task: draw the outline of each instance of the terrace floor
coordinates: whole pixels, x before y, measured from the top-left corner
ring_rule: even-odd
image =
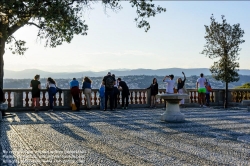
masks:
[[[185,108],[180,111],[185,114],[186,122],[182,123],[167,123],[159,120],[160,116],[164,111],[161,109],[138,109],[120,110],[113,112],[109,111],[105,112],[97,110],[76,112],[69,111],[59,112],[28,112],[16,113],[16,117],[6,118],[1,122],[1,127],[2,165],[89,165],[133,165],[137,166],[142,165],[218,165],[250,165],[250,113],[245,109],[233,109],[229,110],[208,108]]]

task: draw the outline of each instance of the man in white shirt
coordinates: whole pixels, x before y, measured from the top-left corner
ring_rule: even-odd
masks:
[[[205,105],[205,101],[206,87],[205,88],[206,78],[205,80],[204,76],[202,72],[200,75],[200,78],[197,79],[196,86],[198,93],[198,101],[200,105],[200,107],[206,107]]]
[[[170,94],[174,93],[174,85],[175,83],[173,79],[174,77],[174,75],[170,74],[172,75],[166,76],[164,77],[163,82],[166,82],[167,83],[166,92],[166,93],[170,93]],[[170,79],[167,79],[168,78]]]
[[[166,76],[164,77],[163,82],[166,82],[167,84],[166,89],[166,93],[171,94],[175,93],[174,92],[174,83],[175,85],[174,79],[173,81],[174,75],[172,74],[168,76]],[[162,109],[165,109],[166,107],[166,100],[165,102],[165,108]]]

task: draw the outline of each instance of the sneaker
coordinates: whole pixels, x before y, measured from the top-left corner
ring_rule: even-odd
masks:
[[[51,112],[54,111],[52,110],[54,109],[51,109],[47,111]]]
[[[204,105],[201,107],[205,108],[208,107]]]

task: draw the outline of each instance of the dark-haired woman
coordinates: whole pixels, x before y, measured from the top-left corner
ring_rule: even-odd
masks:
[[[154,108],[152,107],[156,108],[156,96],[158,93],[158,85],[157,80],[158,79],[154,78],[152,84],[146,89],[150,89],[151,95],[151,104],[150,108]]]
[[[50,77],[48,77],[47,82],[47,87],[49,95],[49,103],[50,107],[49,111],[53,111],[54,97],[57,91],[56,90],[56,84],[55,80]]]
[[[186,77],[184,72],[182,72],[183,76],[184,76],[184,80],[183,80],[180,78],[177,79],[177,92],[178,94],[182,94],[185,93],[184,87],[185,85]],[[183,105],[184,104],[184,100],[183,98],[180,102],[180,105]]]
[[[91,108],[91,85],[92,81],[88,78],[90,77],[85,77],[83,80],[83,82],[82,89],[87,101],[87,110],[90,110]]]
[[[40,106],[39,103],[40,98],[40,94],[41,84],[39,80],[40,79],[40,75],[35,75],[34,79],[32,81],[31,79],[30,87],[32,87],[32,104],[36,112],[37,111],[38,111]]]

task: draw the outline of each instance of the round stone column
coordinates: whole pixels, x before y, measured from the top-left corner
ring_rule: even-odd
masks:
[[[183,99],[188,99],[189,97],[189,95],[185,94],[160,94],[162,95],[157,95],[158,98],[163,99],[166,101],[166,111],[162,114],[160,119],[163,121],[170,122],[181,122],[185,121],[185,116],[180,111],[179,102]]]

